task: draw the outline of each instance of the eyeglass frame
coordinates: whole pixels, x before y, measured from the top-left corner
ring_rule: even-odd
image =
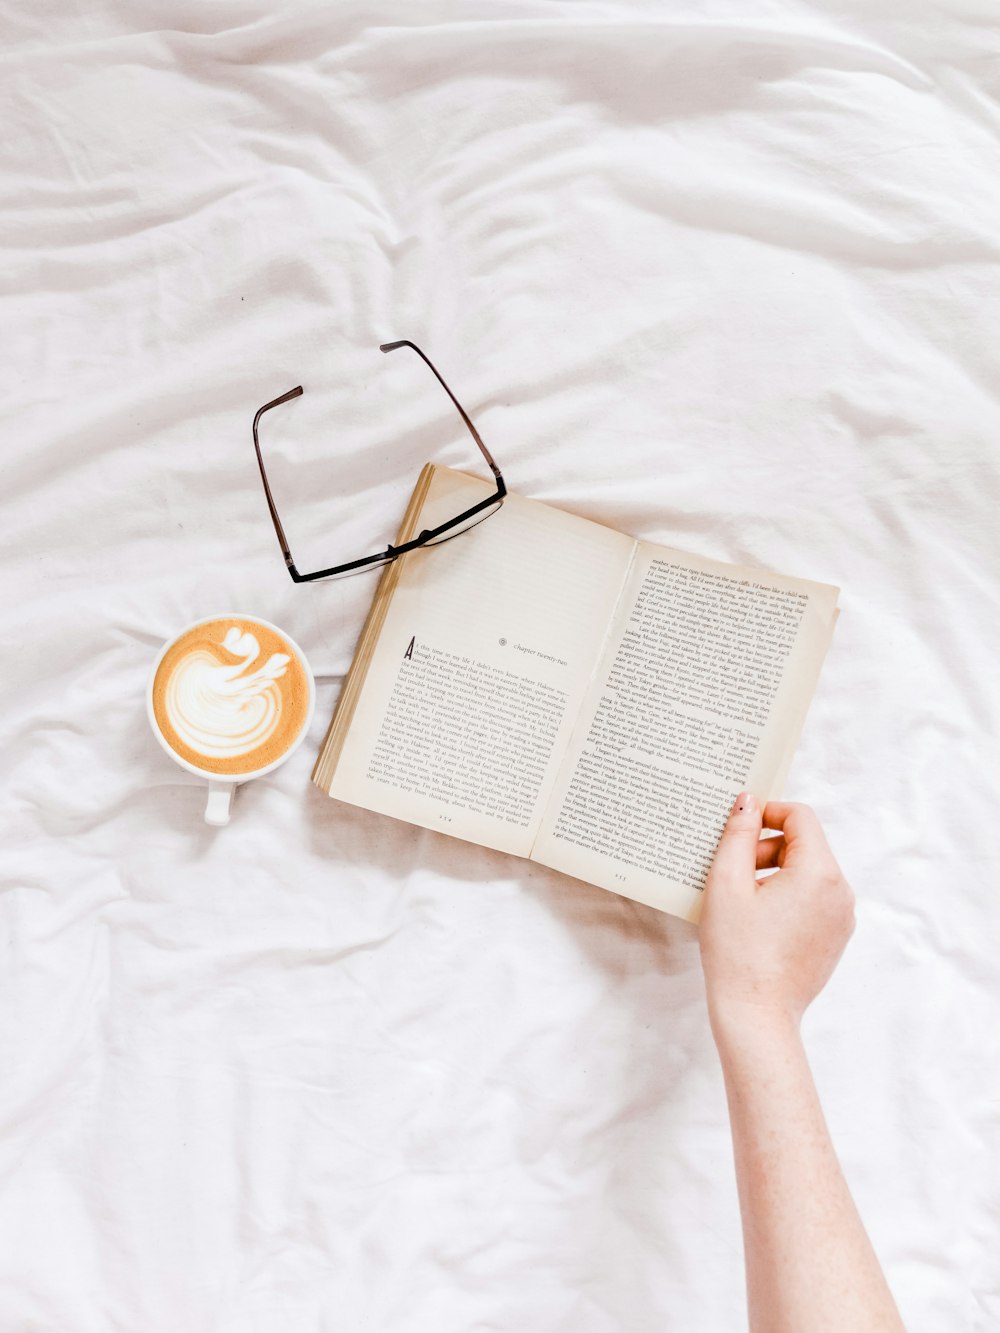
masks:
[[[379,345],[379,351],[386,353],[404,346],[414,350],[429,367],[448,395],[475,440],[496,480],[497,490],[494,494],[445,523],[431,529],[425,529],[416,537],[397,546],[388,543],[385,551],[357,560],[310,573],[300,573],[293,560],[271,491],[263,463],[258,436],[258,423],[265,412],[303,394],[303,387],[299,385],[259,408],[253,420],[253,438],[259,468],[269,511],[288,572],[296,584],[363,570],[369,566],[389,564],[403,554],[423,546],[477,514],[496,506],[502,506],[507,490],[502,474],[471,420],[434,365],[421,349],[412,341],[404,339]]]

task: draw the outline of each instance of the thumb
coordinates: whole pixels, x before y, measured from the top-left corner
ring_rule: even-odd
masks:
[[[755,886],[756,851],[762,828],[762,814],[760,804],[752,792],[742,792],[736,799],[722,833],[705,886],[720,885],[726,890],[740,889],[743,885]]]

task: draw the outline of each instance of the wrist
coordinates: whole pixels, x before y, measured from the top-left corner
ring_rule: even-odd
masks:
[[[714,1001],[709,1000],[709,1014],[711,1029],[720,1055],[724,1060],[730,1053],[767,1048],[801,1046],[801,1017],[792,1010],[778,1005],[748,1001]]]

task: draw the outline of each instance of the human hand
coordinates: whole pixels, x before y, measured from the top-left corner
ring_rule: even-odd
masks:
[[[770,801],[762,813],[756,798],[746,792],[738,797],[728,820],[706,882],[699,936],[711,1021],[717,1036],[721,1026],[772,1019],[797,1028],[803,1012],[827,982],[854,929],[854,896],[830,850],[817,816],[808,805]],[[755,872],[778,866],[778,872],[758,881]],[[762,826],[779,832],[761,840]]]

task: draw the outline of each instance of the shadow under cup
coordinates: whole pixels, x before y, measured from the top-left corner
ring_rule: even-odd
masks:
[[[216,796],[205,815],[209,822],[225,823],[234,784],[266,775],[292,754],[307,733],[315,705],[315,686],[307,661],[299,646],[277,626],[254,616],[209,616],[191,625],[164,646],[151,672],[147,692],[147,709],[154,734],[171,757],[188,770],[207,779]]]

